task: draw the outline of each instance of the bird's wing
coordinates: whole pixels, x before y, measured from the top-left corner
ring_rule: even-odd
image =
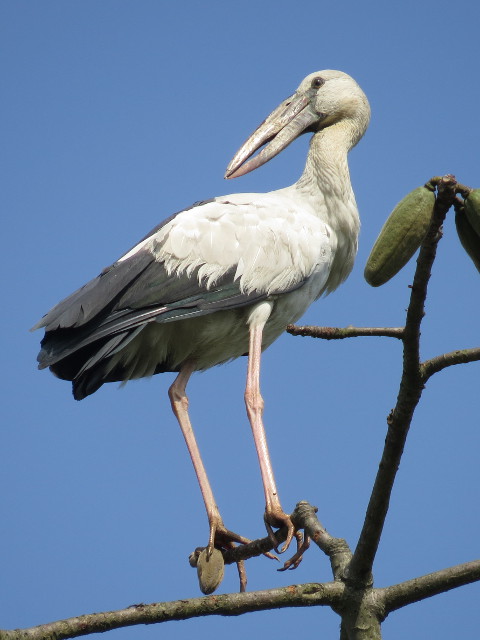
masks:
[[[151,249],[157,259],[164,263],[168,272],[180,274],[197,272],[198,280],[209,287],[230,270],[234,270],[234,277],[243,293],[281,294],[296,287],[320,267],[329,270],[337,239],[328,225],[307,208],[299,206],[297,194],[291,193],[289,188],[265,194],[235,194],[217,198],[204,204],[199,210],[191,209],[172,219],[152,237]]]
[[[39,358],[40,367],[46,367],[92,343],[109,338],[122,342],[151,322],[169,322],[251,304],[272,295],[289,292],[301,286],[309,277],[317,261],[311,255],[311,247],[318,239],[312,238],[312,229],[298,225],[294,234],[287,226],[293,223],[295,212],[285,200],[254,194],[229,196],[198,204],[173,216],[157,227],[115,263],[90,282],[54,307],[34,328],[45,327],[46,333]],[[328,243],[324,242],[325,269],[329,268],[332,256],[327,252]],[[322,226],[317,234],[325,233]]]

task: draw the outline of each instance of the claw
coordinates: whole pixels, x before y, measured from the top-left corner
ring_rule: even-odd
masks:
[[[289,547],[294,535],[296,535],[296,530],[289,515],[285,514],[281,508],[273,509],[269,510],[267,506],[264,516],[264,520],[268,536],[274,546],[276,553],[284,553]],[[280,551],[278,548],[279,543],[276,538],[275,532],[273,531],[272,526],[281,528],[282,527],[287,527],[287,536],[284,544]]]
[[[244,593],[246,591],[247,579],[245,564],[244,560],[241,560],[236,563],[239,578],[240,586],[240,590],[239,588],[240,593]],[[233,545],[234,547],[234,543],[230,543]]]
[[[281,553],[278,549],[278,542],[276,539],[275,534],[272,528],[267,519],[267,517],[265,513],[264,520],[264,521],[268,536],[273,545],[273,547],[276,553]]]
[[[288,526],[288,531],[286,540],[281,550],[281,553],[285,552],[288,548],[290,545],[294,535],[296,533],[295,528],[292,522],[288,516],[288,521],[286,524],[287,528]]]
[[[278,571],[284,571],[288,569],[293,570],[297,568],[303,559],[303,555],[310,545],[310,540],[307,535],[303,536],[300,531],[296,531],[295,535],[297,542],[297,550],[295,554],[288,560],[284,564],[282,568],[278,569]]]

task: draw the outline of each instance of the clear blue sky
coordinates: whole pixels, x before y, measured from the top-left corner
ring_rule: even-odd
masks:
[[[307,140],[300,140],[262,169],[226,184],[222,173],[237,148],[264,117],[312,71],[335,67],[353,75],[370,98],[373,115],[369,132],[351,155],[351,174],[362,218],[361,248],[352,276],[337,292],[312,306],[303,321],[323,325],[402,325],[414,265],[377,290],[363,281],[364,262],[386,216],[403,195],[436,174],[454,173],[460,181],[479,188],[479,5],[473,2],[333,3],[276,1],[231,3],[103,0],[49,1],[4,0],[0,7],[2,86],[3,208],[2,452],[0,628],[24,627],[78,614],[199,595],[195,574],[186,561],[191,549],[206,542],[207,522],[191,465],[166,397],[172,374],[128,384],[124,389],[112,384],[79,404],[72,399],[69,384],[35,368],[40,333],[27,331],[51,306],[113,261],[163,218],[197,200],[234,191],[267,191],[295,182],[304,164]],[[302,498],[317,504],[321,520],[332,534],[356,543],[384,439],[386,416],[395,402],[401,360],[400,344],[384,339],[360,339],[330,343],[284,336],[265,353],[262,377],[267,430],[282,501],[288,511]],[[376,585],[383,586],[478,557],[479,363],[440,372],[429,384],[411,431],[375,568]],[[228,526],[251,538],[263,535],[263,492],[243,403],[246,360],[195,376],[190,385],[191,413],[220,509]],[[479,344],[480,277],[459,246],[450,218],[431,284],[422,349],[424,357]],[[233,640],[268,632],[270,637],[289,638],[304,625],[322,637],[337,637],[338,618],[328,610],[307,609],[248,615],[238,619],[211,618],[171,625],[113,632],[112,638],[208,638],[226,635]],[[478,637],[480,586],[473,585],[400,611],[384,623],[389,639]],[[312,549],[297,572],[276,573],[274,564],[263,558],[247,563],[250,590],[330,578],[328,559]],[[236,590],[236,569],[228,568],[221,592]]]

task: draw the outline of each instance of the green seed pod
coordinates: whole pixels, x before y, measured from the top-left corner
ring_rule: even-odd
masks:
[[[431,222],[435,200],[434,192],[425,186],[421,186],[411,192],[397,204],[384,225],[372,249],[365,268],[364,277],[371,286],[379,286],[385,283],[398,273],[409,260],[420,246],[427,232]]]
[[[466,206],[464,211],[457,211],[455,217],[456,228],[461,244],[474,263],[478,271],[480,271],[480,236],[470,222],[470,218],[466,213]]]
[[[480,236],[480,189],[475,189],[469,193],[469,195],[465,198],[464,203],[466,216],[478,235]]]
[[[197,573],[201,591],[206,595],[208,595],[214,592],[220,584],[224,575],[224,563],[223,556],[220,550],[214,548],[209,559],[207,556],[207,549],[204,549],[199,555],[197,561]]]

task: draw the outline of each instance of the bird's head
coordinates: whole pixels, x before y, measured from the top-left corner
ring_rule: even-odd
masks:
[[[294,94],[282,102],[251,135],[238,151],[228,166],[225,177],[232,178],[244,175],[264,164],[279,153],[295,139],[305,132],[316,132],[341,122],[347,123],[349,134],[349,147],[354,146],[364,134],[370,118],[370,108],[367,98],[357,83],[348,75],[340,71],[325,70],[310,74],[303,80]],[[266,145],[255,157],[250,157],[264,145]]]

